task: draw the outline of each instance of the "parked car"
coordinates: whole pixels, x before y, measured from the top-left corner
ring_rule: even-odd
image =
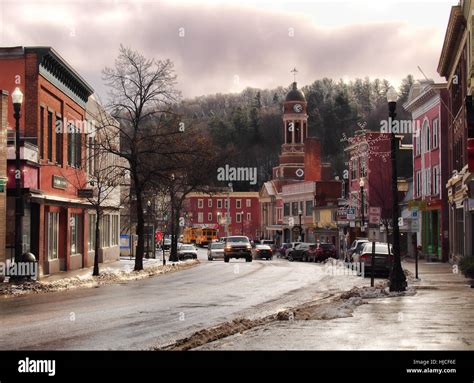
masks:
[[[181,262],[181,260],[190,259],[197,259],[197,249],[194,245],[190,244],[182,244],[178,250],[178,258]]]
[[[369,242],[367,238],[356,238],[358,239],[354,240],[351,246],[346,252],[345,260],[348,262],[352,262],[353,260],[353,254],[357,252],[358,254],[362,248],[364,244]]]
[[[273,256],[273,252],[271,247],[267,244],[255,244],[252,248],[252,253],[253,259],[261,259],[272,260]]]
[[[249,240],[247,236],[230,236],[226,238],[224,249],[224,262],[228,262],[232,258],[237,258],[235,259],[244,258],[248,262],[252,262],[252,247]]]
[[[276,245],[274,240],[262,239],[264,240],[260,240],[260,244],[264,245],[268,245],[271,249],[273,255],[276,251]]]
[[[300,243],[293,248],[294,249],[289,249],[288,256],[287,254],[287,258],[290,262],[297,261],[306,261],[308,256],[308,251],[310,248],[310,246],[315,246],[315,244],[311,243]]]
[[[311,262],[320,262],[325,260],[329,258],[333,258],[337,259],[337,252],[335,246],[331,243],[317,243],[317,244],[310,246],[307,252],[308,253],[306,259]]]
[[[389,256],[389,244],[382,242],[375,242],[375,250],[374,269],[375,273],[379,273],[388,274],[390,271],[390,266],[392,261],[391,250]],[[372,270],[372,242],[368,242],[363,245],[362,250],[358,253],[354,253],[353,258],[353,263],[362,262],[364,265],[364,272],[365,276],[369,276]]]
[[[292,249],[299,244],[301,243],[299,242],[291,242],[289,243],[283,243],[279,250],[280,256],[283,258],[287,258],[288,254]]]
[[[208,254],[208,261],[212,261],[216,259],[224,259],[224,248],[225,244],[222,242],[212,242],[208,247],[207,256]]]

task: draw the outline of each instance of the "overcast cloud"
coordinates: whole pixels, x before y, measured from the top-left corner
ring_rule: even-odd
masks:
[[[292,8],[291,2],[280,2],[275,6],[266,2],[237,2],[233,4],[217,1],[157,2],[107,1],[93,2],[23,1],[17,2],[0,0],[0,46],[28,45],[53,46],[101,95],[105,96],[100,71],[106,66],[112,66],[121,43],[140,51],[149,57],[170,58],[175,64],[179,87],[185,98],[210,93],[239,91],[248,86],[263,87],[287,86],[293,80],[289,70],[296,66],[299,72],[298,81],[302,86],[322,77],[350,79],[356,77],[384,77],[396,83],[409,72],[421,78],[416,66],[421,66],[427,75],[438,80],[436,70],[450,8],[455,2],[423,2],[416,5],[393,3],[389,6],[373,8],[378,2],[359,1],[354,3],[340,2],[334,4],[299,2]],[[422,22],[418,22],[409,9],[426,11]],[[401,12],[393,12],[395,5]]]

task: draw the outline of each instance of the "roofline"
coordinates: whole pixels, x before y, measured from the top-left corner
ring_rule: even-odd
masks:
[[[440,93],[434,91],[440,90],[447,89],[447,83],[437,83],[433,84],[430,84],[424,88],[422,92],[416,97],[412,100],[408,100],[402,105],[404,109],[410,112],[418,106],[414,105],[417,104],[418,105],[420,101],[431,93],[434,95],[434,94],[438,94]]]
[[[447,71],[451,60],[453,59],[453,51],[457,42],[455,32],[458,32],[458,29],[462,27],[465,29],[466,23],[461,5],[455,5],[457,6],[452,6],[447,27],[442,49],[440,57],[438,64],[437,72],[442,76],[446,78],[449,74]]]
[[[68,63],[55,49],[49,46],[33,46],[31,47],[24,47],[24,52],[27,53],[33,52],[38,54],[41,58],[49,54],[63,65],[67,70],[73,74],[76,78],[87,90],[92,95],[94,91],[93,87]]]

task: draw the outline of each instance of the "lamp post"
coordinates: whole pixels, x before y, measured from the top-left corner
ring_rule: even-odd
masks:
[[[365,232],[365,215],[364,217],[365,211],[365,203],[364,198],[365,200],[364,191],[365,181],[364,177],[361,177],[359,182],[361,198],[361,232]]]
[[[23,100],[23,94],[17,86],[12,94],[12,99],[14,110],[14,116],[16,123],[15,127],[16,131],[15,142],[15,215],[15,262],[20,262],[22,257],[22,217],[24,213],[23,199],[21,192],[21,180],[20,157],[20,119],[21,115],[20,113]]]
[[[303,236],[302,221],[302,215],[303,213],[301,209],[298,210],[299,222],[299,241],[303,242],[304,240]]]
[[[398,201],[397,174],[397,143],[395,135],[391,128],[391,159],[392,181],[392,234],[393,232],[392,246],[393,262],[390,274],[390,291],[405,291],[407,285],[406,278],[401,265],[400,250],[400,235],[398,223],[399,211]],[[389,123],[391,127],[396,115],[396,105],[398,97],[396,90],[391,86],[387,93],[387,97],[389,113]]]
[[[151,218],[151,201],[149,200],[147,201],[148,219],[148,227],[147,246],[147,254],[146,258],[150,258],[150,247],[151,237],[153,230],[150,230]]]
[[[244,211],[242,211],[240,212],[241,218],[241,234],[244,235],[244,219],[243,221],[244,215]]]
[[[233,191],[233,186],[231,182],[228,184],[229,188],[227,195],[227,207],[226,226],[226,237],[230,236],[229,235],[230,214],[230,193],[234,192]]]

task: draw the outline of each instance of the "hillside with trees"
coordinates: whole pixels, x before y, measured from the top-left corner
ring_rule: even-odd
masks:
[[[285,97],[290,88],[290,83],[287,88],[281,87],[272,90],[248,88],[237,94],[219,94],[203,96],[182,101],[178,109],[188,123],[208,133],[216,146],[226,152],[224,165],[239,167],[258,167],[258,183],[253,187],[247,183],[235,183],[234,190],[258,190],[262,183],[271,178],[272,168],[277,164],[282,140],[282,108]],[[327,78],[320,79],[301,88],[305,94],[308,104],[308,118],[309,135],[321,138],[323,160],[333,164],[334,174],[341,176],[344,168],[344,137],[351,137],[356,130],[364,129],[376,131],[380,130],[380,120],[387,120],[387,110],[386,93],[391,84],[386,79],[356,79],[348,83],[341,80],[337,81]],[[410,119],[410,114],[403,110],[402,104],[406,101],[410,88],[414,81],[413,76],[409,75],[403,79],[399,88],[398,119]]]

